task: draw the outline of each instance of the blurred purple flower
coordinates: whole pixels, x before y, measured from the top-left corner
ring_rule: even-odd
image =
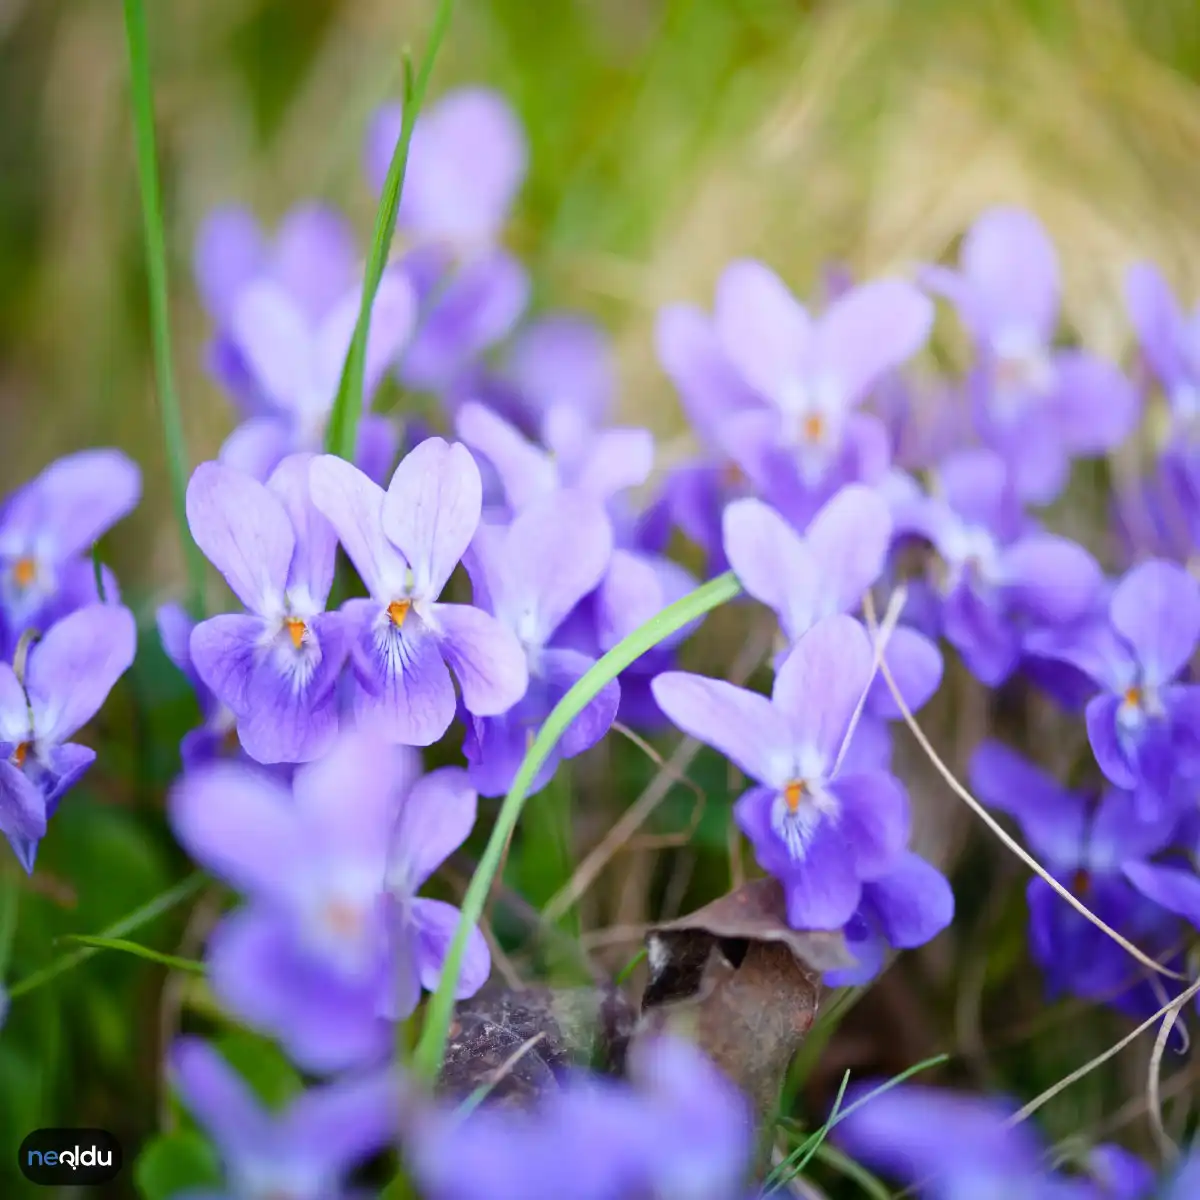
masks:
[[[1104,454],[1130,435],[1139,417],[1138,397],[1131,384],[1115,366],[1085,351],[1056,349],[1053,341],[1059,316],[1060,286],[1058,263],[1053,245],[1035,216],[1020,209],[996,207],[981,215],[962,240],[958,270],[934,266],[923,273],[926,286],[951,300],[975,345],[979,361],[970,381],[977,426],[984,441],[1002,455],[1013,471],[1015,487],[1023,498],[1042,504],[1054,499],[1066,483],[1071,457]]]
[[[843,930],[848,950],[858,959],[855,967],[824,973],[823,982],[828,987],[862,986],[875,978],[884,965],[888,947],[898,950],[915,948],[927,943],[950,924],[954,915],[954,897],[949,882],[936,868],[914,853],[905,852],[887,874],[874,881],[864,881],[859,908]]]
[[[784,884],[789,922],[797,928],[836,929],[848,922],[861,902],[862,881],[880,879],[894,867],[909,838],[908,798],[896,778],[881,770],[842,772],[839,758],[853,719],[873,675],[873,652],[863,627],[848,616],[835,615],[818,622],[798,642],[779,668],[771,700],[722,681],[679,672],[667,672],[656,679],[652,689],[661,708],[678,727],[724,753],[759,785],[737,801],[735,818],[753,844],[759,864]]]
[[[1070,791],[1020,755],[997,742],[985,741],[975,752],[969,769],[972,789],[986,805],[1015,817],[1032,852],[1051,874],[1100,918],[1151,953],[1166,952],[1177,939],[1179,927],[1161,906],[1145,901],[1128,883],[1127,874],[1169,843],[1175,823],[1171,818],[1145,821],[1133,794],[1111,788],[1098,798]],[[1143,974],[1122,948],[1064,901],[1042,879],[1034,877],[1027,884],[1031,950],[1045,977],[1050,998],[1066,993],[1130,1007],[1132,985],[1143,984]]]
[[[732,502],[724,512],[723,525],[726,556],[746,591],[775,611],[789,646],[827,615],[856,612],[864,595],[883,574],[893,527],[886,500],[876,491],[857,483],[841,488],[813,517],[802,538],[778,512],[753,497]],[[889,639],[883,656],[910,710],[921,708],[940,685],[944,663],[935,644],[914,629],[897,625]],[[900,715],[882,674],[874,680],[867,704],[871,713],[891,719]]]
[[[347,632],[342,614],[324,612],[334,575],[336,544],[335,532],[310,499],[308,473],[311,454],[286,457],[264,485],[243,472],[218,463],[202,463],[194,473],[187,492],[187,515],[192,534],[207,557],[217,567],[249,612],[216,616],[197,625],[189,639],[193,668],[217,698],[234,713],[241,745],[252,758],[263,763],[300,762],[317,758],[328,750],[338,729],[338,679],[347,654]]]
[[[136,506],[141,494],[141,474],[135,463],[116,449],[89,449],[58,459],[8,497],[0,511],[0,635],[0,654],[10,659],[22,633],[33,627],[43,628],[77,608],[100,601],[89,551],[97,540]],[[117,598],[116,579],[104,569],[105,600],[112,604]]]
[[[943,635],[958,649],[969,669],[984,683],[996,687],[1016,669],[1027,630],[1037,627],[1064,627],[1086,614],[1103,582],[1099,566],[1086,550],[1068,539],[1042,532],[1023,514],[1002,459],[988,450],[961,451],[944,461],[937,475],[938,495],[898,499],[892,508],[896,535],[921,537],[934,545],[942,567],[940,619]]]
[[[612,554],[612,527],[600,502],[582,492],[567,490],[533,500],[505,527],[480,525],[465,561],[471,575],[476,603],[495,617],[522,645],[530,682],[524,697],[504,714],[470,718],[464,752],[470,764],[472,780],[484,796],[502,795],[508,790],[533,737],[553,707],[597,660],[576,650],[553,644],[560,625],[605,576]],[[561,757],[573,757],[597,742],[610,727],[616,715],[620,690],[615,680],[603,688],[568,728],[531,786],[536,791],[550,780]]]
[[[97,757],[94,750],[67,740],[96,715],[117,680],[132,664],[136,646],[136,625],[131,612],[122,606],[93,604],[66,615],[30,646],[20,674],[6,663],[0,663],[0,828],[26,872],[32,874],[38,845],[62,796],[74,785]]]
[[[253,282],[239,292],[229,317],[229,338],[238,350],[263,400],[262,410],[237,427],[221,448],[220,461],[264,480],[289,453],[320,452],[360,310],[362,286],[355,286],[318,319],[307,314],[300,302],[279,284],[266,279]],[[365,363],[364,398],[367,405],[389,366],[413,332],[417,301],[403,274],[393,269],[384,274],[374,301]],[[364,413],[359,430],[356,460],[372,478],[384,479],[395,457],[398,439],[394,425],[385,418]]]
[[[509,710],[525,693],[529,681],[525,655],[516,636],[495,617],[474,606],[436,602],[475,534],[481,518],[482,487],[478,468],[466,447],[435,437],[424,440],[399,463],[386,493],[352,465],[332,456],[317,457],[310,469],[313,502],[331,523],[372,598],[347,602],[341,611],[347,616],[355,681],[355,705],[360,716],[377,720],[391,741],[428,746],[444,735],[455,714],[455,695],[448,665],[457,676],[465,709],[475,716],[496,716]]]
[[[462,768],[444,768],[419,778],[419,757],[408,747],[387,746],[367,731],[343,735],[325,758],[297,769],[291,788],[250,767],[221,763],[185,776],[171,794],[170,816],[177,838],[198,861],[247,895],[251,902],[218,925],[209,942],[210,977],[216,994],[241,1020],[280,1039],[297,1061],[315,1071],[337,1070],[387,1053],[391,1021],[406,1018],[416,1007],[422,987],[435,988],[460,913],[453,906],[416,895],[423,883],[466,838],[475,821],[476,797]],[[475,929],[467,947],[457,995],[469,996],[486,982],[491,960],[481,933]]]
[[[232,1200],[236,1198],[285,1197],[289,1200],[348,1200],[365,1194],[344,1189],[343,1181],[353,1168],[394,1142],[401,1124],[402,1087],[389,1069],[345,1079],[301,1093],[283,1112],[268,1111],[223,1057],[207,1043],[191,1036],[178,1038],[170,1050],[171,1077],[182,1101],[216,1146],[225,1169],[226,1190],[186,1193],[190,1200]]]
[[[1086,1164],[1088,1176],[1099,1186],[1100,1194],[1097,1200],[1150,1200],[1155,1190],[1155,1172],[1148,1164],[1120,1146],[1113,1144],[1103,1144],[1093,1148],[1087,1155]],[[1196,1184],[1200,1188],[1200,1177]]]

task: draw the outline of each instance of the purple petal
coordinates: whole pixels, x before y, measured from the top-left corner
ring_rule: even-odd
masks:
[[[499,714],[512,707],[524,694],[529,682],[527,662],[524,649],[511,630],[494,617],[471,605],[437,604],[431,606],[430,619],[436,626],[440,652],[458,680],[466,709],[475,715],[486,716]]]
[[[338,210],[323,204],[310,203],[293,208],[281,221],[274,236],[272,250],[272,276],[282,289],[298,303],[310,322],[319,322],[354,283],[358,268],[358,254],[353,227],[347,217]]]
[[[1002,457],[990,450],[974,448],[953,453],[939,465],[937,479],[946,502],[967,523],[981,526],[1004,542],[1011,540],[1019,530],[1020,510],[1009,484],[1008,469]]]
[[[357,443],[354,459],[356,465],[374,482],[382,486],[389,480],[393,472],[400,443],[400,432],[395,421],[389,417],[368,413],[363,415],[359,425]]]
[[[859,877],[873,880],[887,873],[907,844],[910,830],[910,817],[908,797],[898,780],[887,772],[877,771],[853,775],[840,775],[826,786],[837,797],[841,810],[837,822],[839,830],[849,848]]]
[[[842,488],[816,514],[805,531],[805,536],[825,581],[823,587],[829,596],[831,606],[818,615],[830,615],[834,612],[847,612],[857,608],[864,594],[877,580],[882,573],[892,534],[892,522],[887,503],[877,491],[859,484],[851,484]]]
[[[167,811],[173,832],[190,856],[241,891],[287,901],[295,889],[295,865],[305,853],[290,793],[268,773],[242,764],[220,763],[182,776],[170,792]]]
[[[297,411],[312,386],[314,359],[313,328],[291,296],[280,286],[267,280],[258,280],[248,286],[237,297],[230,317],[230,336],[248,367],[257,385],[276,407],[286,412]]]
[[[430,600],[436,599],[468,547],[480,520],[482,508],[482,484],[478,468],[465,446],[432,436],[419,444],[400,463],[385,494],[382,507],[383,530],[390,542],[400,550],[414,574],[413,595]]]
[[[246,1083],[217,1051],[197,1037],[187,1036],[175,1039],[169,1054],[172,1078],[184,1104],[196,1120],[214,1140],[225,1156],[236,1159],[249,1152],[256,1143],[265,1143],[269,1136],[269,1118]]]
[[[598,648],[606,652],[663,610],[695,588],[697,581],[670,559],[615,549],[595,600]],[[657,649],[665,650],[679,643],[698,627],[698,622],[691,622],[658,643]]]
[[[1183,917],[1193,925],[1200,928],[1200,880],[1193,869],[1168,866],[1161,866],[1143,862],[1129,862],[1124,865],[1123,874],[1144,896],[1171,912]]]
[[[772,820],[772,811],[778,792],[772,787],[755,787],[748,790],[735,802],[733,814],[738,827],[752,844],[757,862],[765,871],[782,879],[797,869],[797,864],[775,829]]]
[[[33,552],[57,564],[88,551],[99,537],[135,507],[141,495],[141,477],[139,469],[126,455],[114,449],[97,448],[83,451],[57,459],[11,497],[0,516],[0,554],[17,558]]]
[[[1063,351],[1054,359],[1057,383],[1053,400],[1053,411],[1064,446],[1074,455],[1089,455],[1105,453],[1120,445],[1134,431],[1140,416],[1139,397],[1129,379],[1114,365],[1083,351]]]
[[[936,643],[910,626],[897,625],[888,640],[883,657],[895,684],[910,712],[917,712],[930,699],[940,686],[944,667],[942,655]],[[868,693],[867,708],[871,713],[888,720],[900,719],[902,714],[881,671],[873,680]]]
[[[613,680],[604,686],[570,723],[559,740],[558,751],[564,757],[573,757],[594,745],[608,732],[617,716],[622,692],[617,681]],[[541,675],[554,704],[596,663],[595,659],[572,650],[555,649],[543,652],[541,664]]]
[[[787,782],[792,757],[793,737],[780,711],[765,697],[723,681],[683,672],[667,672],[656,676],[651,686],[655,700],[670,720],[685,733],[720,750],[750,777],[780,788]]]
[[[399,814],[390,836],[391,847],[388,885],[407,896],[413,895],[429,877],[468,837],[476,820],[477,796],[464,768],[443,767],[416,781],[400,803]]]
[[[1031,614],[1035,619],[1056,624],[1065,624],[1081,617],[1091,608],[1103,582],[1102,572],[1094,559],[1083,547],[1068,539],[1048,534],[1031,534],[1004,549],[998,569],[1002,574],[1007,598]]]
[[[1184,318],[1176,300],[1158,269],[1148,262],[1136,264],[1128,270],[1125,282],[1126,304],[1143,353],[1163,387],[1170,391],[1186,378],[1186,366],[1180,353],[1184,338]]]
[[[610,428],[595,432],[588,452],[573,482],[581,490],[602,500],[606,500],[623,491],[644,484],[653,470],[654,456],[654,439],[649,430],[636,428]]]
[[[1144,799],[1135,793],[1110,788],[1105,792],[1094,812],[1088,832],[1086,849],[1089,869],[1099,873],[1109,873],[1117,869],[1121,864],[1148,857],[1169,845],[1178,822],[1177,814],[1167,811],[1154,820],[1146,819]]]
[[[776,274],[761,263],[749,260],[738,260],[726,267],[717,285],[714,309],[714,321],[721,348],[745,380],[764,397],[775,399],[781,391],[794,384],[802,377],[812,338],[812,324],[807,313]]]
[[[1112,1144],[1095,1146],[1088,1152],[1086,1162],[1088,1175],[1099,1184],[1101,1195],[1109,1200],[1151,1200],[1155,1189],[1155,1171],[1151,1166],[1122,1147]]]
[[[1057,323],[1060,295],[1059,271],[1055,250],[1041,225],[1032,214],[1016,208],[995,207],[985,212],[966,234],[960,253],[962,270],[980,297],[991,332],[1011,327],[1026,330],[1044,344],[1050,341]]]
[[[132,613],[127,608],[98,604],[83,608],[56,622],[30,653],[24,681],[38,741],[53,744],[64,742],[95,715],[120,676],[131,666],[136,649],[137,631]]]
[[[250,610],[261,614],[274,611],[282,600],[295,547],[295,535],[283,504],[263,484],[240,472],[212,461],[198,465],[188,485],[186,500],[188,522],[193,536],[208,559],[216,566],[240,600]]]
[[[951,923],[954,913],[954,895],[946,878],[930,864],[915,854],[906,852],[886,875],[863,886],[863,904],[870,904],[890,944],[897,949],[908,949],[924,945]]]
[[[297,439],[295,425],[290,418],[272,414],[250,418],[237,426],[222,445],[218,453],[218,462],[224,466],[248,475],[264,483],[278,465],[295,447]]]
[[[746,591],[776,612],[789,640],[794,640],[806,632],[816,619],[824,587],[825,577],[809,544],[799,536],[791,525],[773,509],[756,498],[746,498],[727,504],[722,516],[723,545],[730,564]]]
[[[402,106],[398,103],[390,103],[381,106],[376,110],[369,124],[364,145],[364,169],[369,183],[376,195],[382,192],[393,155],[401,132],[403,117]]]
[[[190,648],[190,637],[195,624],[190,615],[180,604],[168,603],[159,607],[156,611],[156,625],[164,651],[172,663],[191,680],[195,680],[192,667]]]
[[[314,1171],[338,1176],[391,1143],[401,1125],[402,1087],[391,1069],[375,1069],[364,1075],[342,1078],[332,1083],[305,1091],[293,1102],[283,1119],[283,1139],[288,1143],[292,1158],[305,1158],[313,1163]]]
[[[543,317],[527,325],[512,342],[504,368],[504,375],[516,385],[525,400],[542,413],[555,404],[565,404],[597,423],[606,418],[616,386],[614,357],[609,337],[590,320],[569,314],[556,314]]]
[[[888,372],[912,357],[926,342],[933,324],[934,308],[932,302],[911,284],[897,279],[885,279],[855,287],[832,304],[817,322],[813,345],[814,369],[817,375],[837,380],[847,405],[857,403]]]
[[[1089,740],[1098,765],[1108,779],[1119,787],[1134,788],[1138,783],[1138,775],[1125,748],[1120,741],[1118,725],[1118,711],[1123,701],[1120,697],[1111,695],[1099,695],[1090,700],[1085,711]]]
[[[0,759],[0,831],[9,841],[28,874],[32,873],[34,852],[38,841],[45,836],[47,825],[46,801],[41,791],[23,771],[7,759]]]
[[[442,901],[420,898],[413,903],[413,919],[418,929],[418,969],[422,986],[429,991],[435,990],[440,982],[445,958],[460,921],[460,910]],[[491,965],[487,943],[478,927],[473,927],[466,943],[455,996],[458,1000],[472,996],[486,983]]]
[[[792,736],[821,754],[825,762],[832,764],[840,750],[853,715],[871,680],[874,656],[867,634],[858,622],[846,615],[834,615],[818,622],[796,644],[779,668],[773,690],[773,703],[785,716],[793,732]]]
[[[1200,586],[1183,568],[1164,560],[1150,560],[1134,568],[1117,584],[1110,601],[1110,616],[1115,629],[1133,648],[1141,663],[1146,684],[1155,686],[1168,682],[1175,677],[1191,657],[1200,638]]]
[[[219,701],[235,713],[247,712],[249,686],[258,661],[258,648],[264,629],[264,622],[259,617],[229,614],[224,614],[202,622],[193,629],[190,641],[190,655],[196,674]]]
[[[813,837],[804,861],[782,880],[784,888],[788,921],[793,928],[820,930],[840,929],[852,917],[860,902],[862,886],[855,871],[853,857],[848,846],[823,823]]]
[[[384,535],[382,524],[383,490],[356,467],[333,455],[322,455],[312,461],[309,471],[310,492],[313,504],[326,517],[370,594],[386,603],[405,594],[408,563]]]
[[[267,482],[267,487],[281,502],[289,518],[295,537],[295,546],[287,579],[287,589],[302,589],[315,605],[323,607],[332,587],[337,549],[337,535],[330,523],[313,504],[310,493],[310,465],[316,456],[309,454],[296,454],[288,457],[276,468]]]
[[[970,585],[962,584],[953,589],[945,599],[942,610],[943,631],[948,641],[958,649],[969,670],[983,683],[992,687],[997,686],[1011,675],[1020,658],[1020,640],[1018,632],[1012,622],[1008,621],[992,599],[980,597]]]
[[[557,468],[548,454],[528,440],[516,427],[481,404],[469,401],[459,409],[455,419],[455,430],[465,443],[489,462],[500,478],[506,497],[513,509],[520,510],[538,497],[555,492],[559,482]]]
[[[215,209],[206,217],[197,233],[193,266],[202,300],[209,314],[220,323],[225,321],[238,294],[256,277],[265,272],[267,260],[266,246],[257,222],[250,211],[239,206],[230,205]]]

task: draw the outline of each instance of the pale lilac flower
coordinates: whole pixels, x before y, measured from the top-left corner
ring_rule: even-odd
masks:
[[[908,798],[898,781],[884,770],[846,771],[839,758],[853,719],[873,676],[873,652],[865,630],[849,616],[833,615],[815,624],[798,642],[779,668],[771,700],[723,681],[672,671],[655,679],[653,693],[664,712],[682,730],[720,750],[760,785],[743,794],[734,811],[739,824],[753,844],[759,864],[784,884],[789,922],[797,928],[832,929],[843,927],[859,906],[863,881],[879,879],[894,867],[909,838]]]
[[[582,492],[566,490],[531,501],[507,527],[480,525],[466,560],[474,587],[476,603],[494,615],[516,637],[525,654],[530,684],[523,698],[504,714],[470,718],[464,751],[471,764],[471,778],[484,796],[505,794],[534,736],[561,697],[595,662],[596,658],[556,643],[555,636],[564,620],[603,581],[613,555],[612,526],[600,502]],[[616,715],[621,690],[613,680],[576,717],[530,787],[536,791],[550,780],[561,757],[574,757],[603,737]]]
[[[229,316],[229,337],[241,355],[264,401],[263,410],[242,423],[221,446],[220,461],[264,480],[289,453],[320,451],[360,311],[361,285],[354,286],[320,317],[314,319],[284,287],[268,279],[250,283],[238,294]],[[405,277],[395,269],[384,273],[374,300],[364,368],[364,401],[367,405],[389,366],[414,331],[416,300]],[[364,413],[359,429],[356,459],[372,477],[385,478],[397,449],[397,431],[388,419]]]
[[[1055,348],[1054,339],[1059,315],[1061,286],[1056,251],[1036,217],[1021,209],[998,207],[986,211],[969,230],[961,246],[958,270],[937,267],[926,270],[925,283],[951,300],[974,342],[979,362],[970,380],[978,429],[985,442],[1003,456],[1013,472],[1017,489],[1022,497],[1041,504],[1054,499],[1066,483],[1071,457],[1099,455],[1114,448],[1131,433],[1140,413],[1137,396],[1131,384],[1115,366],[1085,351]]]
[[[404,1092],[390,1069],[343,1079],[302,1093],[282,1112],[269,1111],[223,1057],[207,1043],[191,1036],[177,1039],[170,1050],[171,1079],[183,1103],[216,1146],[225,1170],[225,1188],[215,1191],[188,1191],[189,1200],[365,1200],[365,1194],[342,1186],[353,1168],[394,1142],[399,1132]]]
[[[28,651],[21,677],[8,663],[0,663],[0,827],[26,871],[32,873],[39,841],[62,796],[96,760],[95,751],[67,740],[96,714],[119,677],[132,665],[136,644],[136,626],[132,614],[125,607],[97,604],[81,608],[55,623]]]
[[[249,475],[218,463],[203,463],[195,470],[187,492],[187,515],[192,534],[207,557],[218,568],[248,612],[212,617],[193,629],[189,646],[195,671],[222,704],[234,713],[242,747],[261,763],[298,762],[320,757],[330,746],[338,728],[337,682],[347,653],[347,635],[342,615],[323,611],[334,577],[336,535],[310,499],[308,481],[309,454],[285,458],[264,485]]]
[[[331,523],[372,598],[347,602],[343,609],[350,622],[351,654],[356,678],[355,702],[359,715],[378,720],[390,739],[413,745],[430,745],[443,735],[455,716],[455,696],[449,666],[457,676],[465,709],[476,716],[493,716],[508,711],[524,694],[529,681],[525,655],[517,638],[496,618],[471,605],[438,603],[449,576],[469,546],[481,518],[482,486],[478,468],[466,447],[433,437],[422,442],[400,462],[386,493],[352,465],[330,455],[317,458],[310,468],[313,501]]]
[[[58,459],[8,497],[0,511],[0,623],[6,636],[0,651],[10,658],[22,631],[37,626],[44,627],[74,609],[99,600],[89,551],[98,539],[136,506],[141,494],[141,474],[135,463],[116,449],[89,449]],[[104,570],[105,600],[116,599],[116,580]]]

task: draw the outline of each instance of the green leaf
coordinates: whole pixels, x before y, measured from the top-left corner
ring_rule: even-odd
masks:
[[[284,1107],[303,1090],[303,1082],[300,1075],[277,1046],[267,1039],[243,1030],[234,1030],[217,1038],[214,1045],[258,1096],[268,1108],[277,1109]]]
[[[95,935],[68,934],[59,940],[73,942],[101,950],[105,949],[119,951],[137,956],[164,965],[171,969],[185,971],[198,974],[204,974],[206,969],[203,963],[195,960],[186,959],[156,951],[129,940]]]
[[[134,1181],[142,1200],[168,1200],[189,1189],[220,1187],[221,1174],[216,1153],[208,1142],[197,1132],[187,1131],[157,1135],[145,1144],[134,1165]]]

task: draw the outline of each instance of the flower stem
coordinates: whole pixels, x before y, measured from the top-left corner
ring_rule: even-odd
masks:
[[[189,467],[179,400],[174,377],[169,320],[166,252],[158,174],[146,20],[142,0],[123,0],[130,64],[130,82],[138,171],[143,211],[151,328],[159,402],[165,440],[173,504],[180,531],[189,580],[190,605],[193,617],[200,618],[203,614],[204,560],[189,530],[186,513],[186,491]]]
[[[436,1079],[442,1063],[466,941],[473,927],[478,923],[509,837],[517,824],[531,783],[569,725],[597,695],[601,689],[640,656],[689,623],[738,596],[741,588],[731,571],[712,580],[662,610],[603,656],[567,693],[550,714],[529,749],[504,800],[488,842],[463,899],[459,923],[445,960],[439,985],[428,1003],[422,1033],[411,1063],[417,1076],[430,1084]]]
[[[435,60],[452,15],[455,0],[440,0],[423,57],[415,79],[406,53],[401,131],[389,166],[376,216],[372,244],[365,271],[360,312],[326,433],[326,449],[350,462],[355,458],[358,428],[364,405],[364,385],[365,363],[372,308],[392,244],[414,126],[425,96]]]

